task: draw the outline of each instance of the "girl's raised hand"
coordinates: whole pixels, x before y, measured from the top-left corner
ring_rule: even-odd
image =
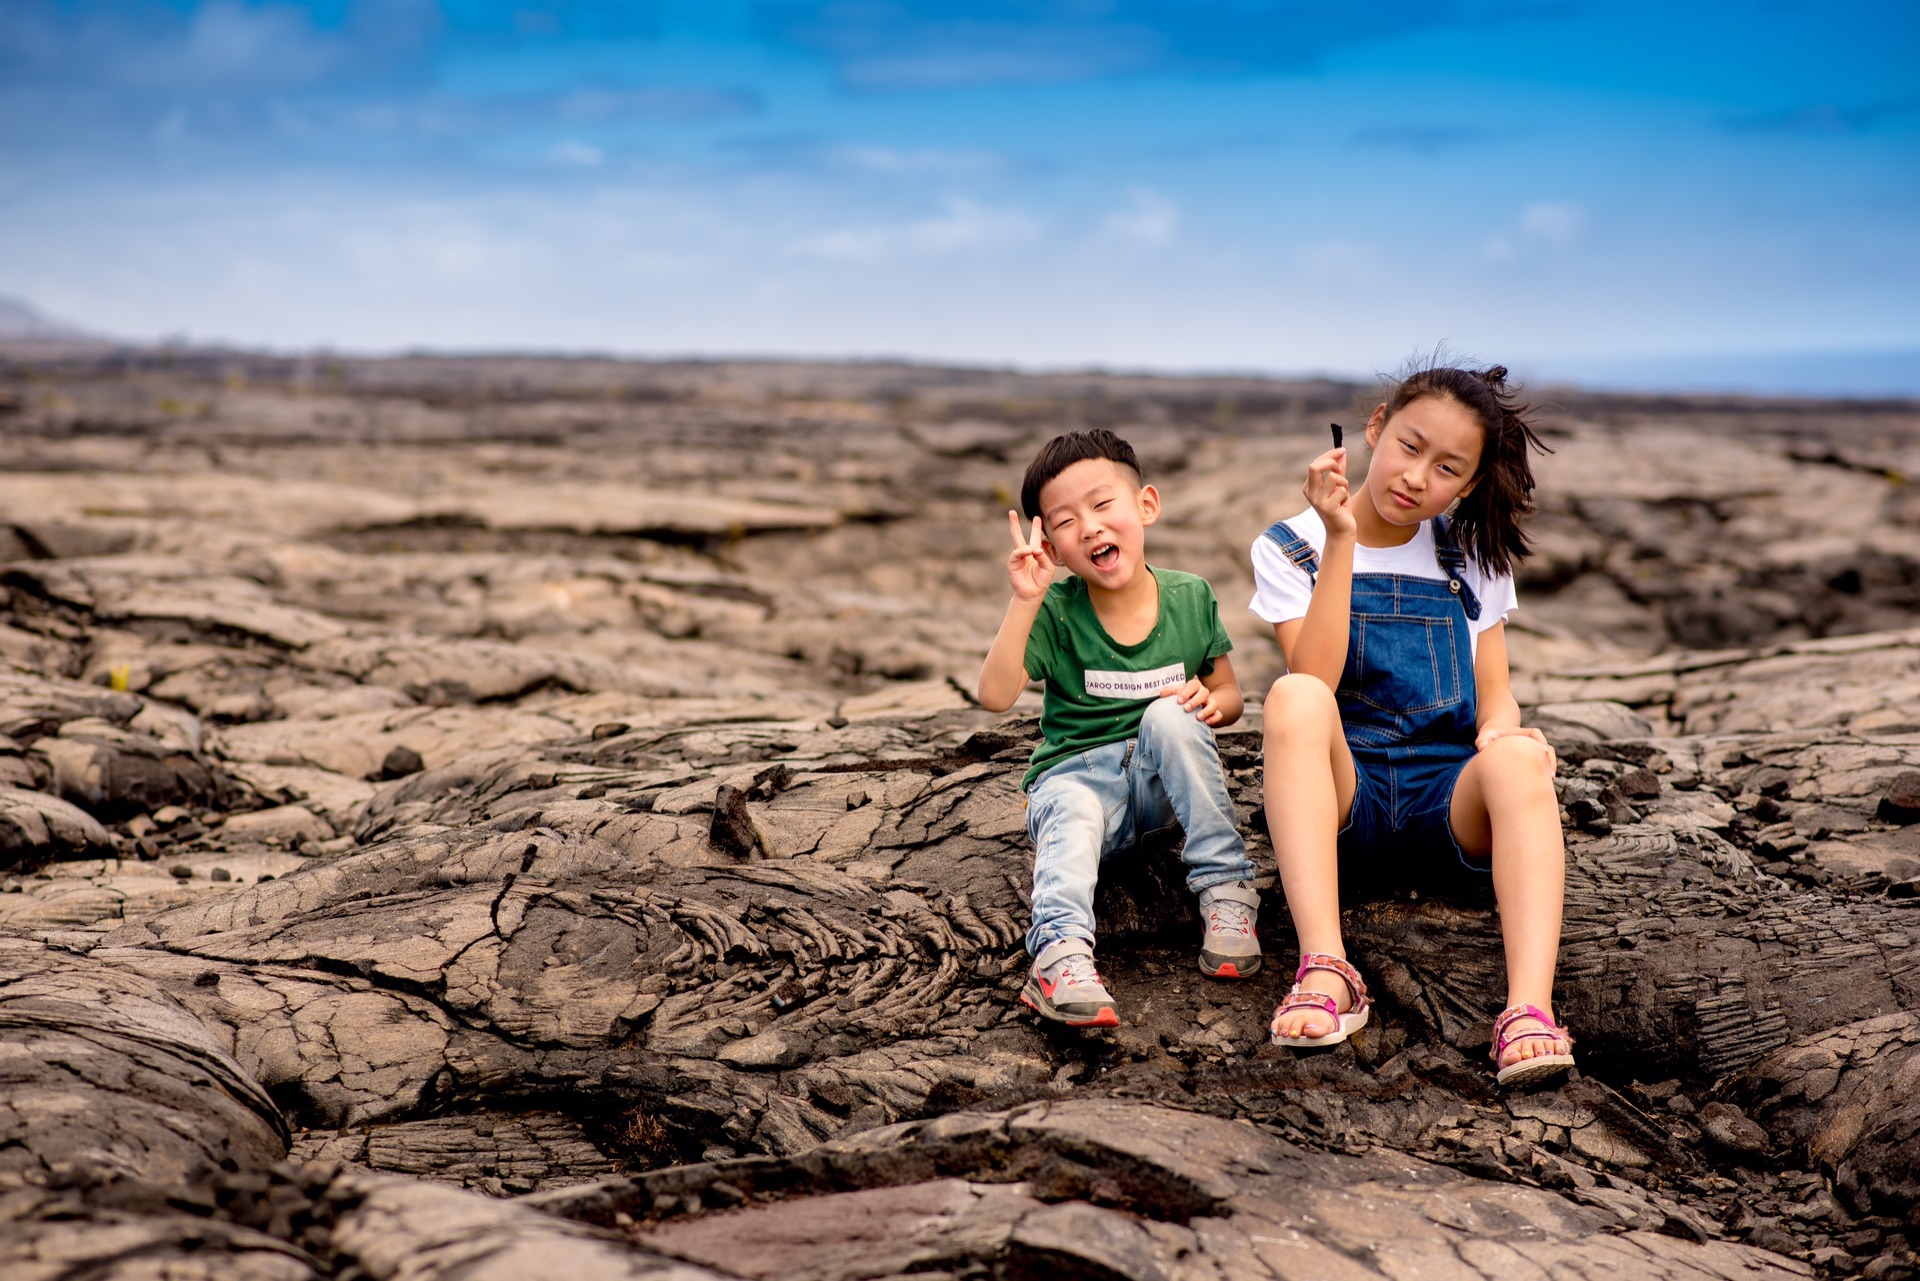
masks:
[[[1306,499],[1321,518],[1329,534],[1351,535],[1356,532],[1357,524],[1351,508],[1351,494],[1345,471],[1347,452],[1343,446],[1323,453],[1309,464],[1307,480],[1303,488]]]
[[[1033,518],[1030,535],[1023,530],[1018,512],[1008,510],[1009,522],[1014,547],[1008,558],[1007,567],[1013,592],[1016,598],[1024,602],[1032,602],[1043,598],[1053,581],[1053,564],[1042,546],[1041,520],[1037,517]]]

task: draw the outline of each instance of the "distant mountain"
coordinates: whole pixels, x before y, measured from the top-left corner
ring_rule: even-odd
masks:
[[[99,336],[46,316],[22,299],[0,295],[0,340],[72,342],[101,341]]]

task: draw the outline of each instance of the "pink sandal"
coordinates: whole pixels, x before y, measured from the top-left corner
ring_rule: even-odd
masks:
[[[1273,1020],[1294,1009],[1311,1008],[1322,1010],[1335,1018],[1336,1029],[1320,1037],[1284,1037],[1273,1031],[1270,1039],[1273,1044],[1297,1048],[1321,1047],[1341,1043],[1367,1023],[1370,999],[1366,985],[1357,971],[1343,959],[1329,954],[1306,953],[1302,955],[1293,986],[1274,1012]],[[1333,996],[1301,989],[1300,983],[1306,974],[1316,970],[1335,974],[1346,984],[1353,999],[1353,1008],[1342,1014],[1336,1000]]]
[[[1525,1004],[1510,1007],[1497,1016],[1493,1026],[1491,1057],[1497,1068],[1497,1085],[1518,1087],[1531,1084],[1566,1071],[1576,1065],[1573,1056],[1566,1053],[1537,1055],[1521,1059],[1505,1067],[1499,1067],[1505,1051],[1516,1042],[1529,1039],[1565,1040],[1570,1046],[1573,1041],[1571,1034],[1536,1006]],[[1507,1035],[1507,1028],[1525,1016],[1539,1020],[1543,1027]]]

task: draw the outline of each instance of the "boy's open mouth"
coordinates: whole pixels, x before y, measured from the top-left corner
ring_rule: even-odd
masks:
[[[1090,557],[1091,563],[1097,568],[1103,569],[1108,568],[1117,562],[1119,550],[1116,544],[1106,543],[1095,548]]]

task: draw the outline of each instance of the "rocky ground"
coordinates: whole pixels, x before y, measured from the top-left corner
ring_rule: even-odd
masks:
[[[1133,438],[1167,501],[1153,556],[1213,580],[1255,698],[1281,666],[1245,601],[1249,540],[1298,508],[1298,473],[1361,393],[1335,384],[996,374],[911,368],[484,360],[296,361],[184,352],[11,356],[0,383],[0,1273],[22,1277],[898,1277],[1101,1277],[1914,1276],[1920,1057],[1920,496],[1920,407],[1562,397],[1541,472],[1543,517],[1513,626],[1517,692],[1560,748],[1571,861],[1559,1011],[1579,1034],[1580,1074],[1535,1094],[1496,1094],[1483,1055],[1502,988],[1490,905],[1401,895],[1351,905],[1349,945],[1382,999],[1376,1024],[1349,1046],[1299,1056],[1263,1044],[1294,944],[1275,894],[1261,919],[1269,966],[1243,985],[1209,983],[1192,968],[1193,912],[1166,848],[1121,861],[1102,888],[1103,964],[1126,1018],[1111,1035],[1042,1029],[1017,1005],[1029,857],[1017,787],[1038,700],[994,717],[966,697],[1003,604],[1004,511],[1032,448],[1065,425],[1106,423]],[[1221,739],[1250,843],[1263,870],[1256,711]]]

